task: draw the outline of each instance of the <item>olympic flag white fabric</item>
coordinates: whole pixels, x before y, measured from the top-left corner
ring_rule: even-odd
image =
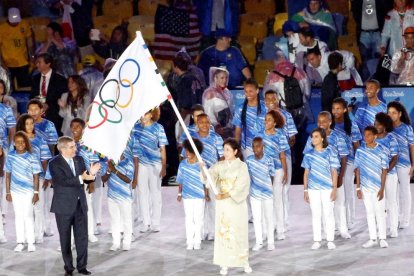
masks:
[[[144,41],[140,32],[137,32],[136,38],[124,52],[114,66],[104,81],[93,102],[89,120],[83,136],[83,141],[84,145],[100,153],[117,162],[120,158],[126,146],[131,131],[134,125],[145,113],[153,108],[158,106],[170,96],[169,92]]]

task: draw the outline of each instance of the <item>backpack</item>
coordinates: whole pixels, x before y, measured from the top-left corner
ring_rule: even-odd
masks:
[[[284,92],[285,98],[283,98],[280,94],[281,101],[285,102],[286,108],[287,110],[296,109],[302,107],[304,103],[303,100],[303,94],[298,81],[294,76],[295,70],[296,72],[296,67],[293,67],[293,69],[291,75],[289,76],[282,74],[276,71],[272,71],[276,74],[283,78],[284,78]]]

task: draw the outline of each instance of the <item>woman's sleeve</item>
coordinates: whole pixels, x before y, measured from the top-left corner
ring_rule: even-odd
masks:
[[[249,193],[250,183],[250,179],[247,166],[244,162],[240,166],[236,180],[236,182],[232,189],[229,192],[230,197],[237,203],[241,203],[241,202],[245,201]]]

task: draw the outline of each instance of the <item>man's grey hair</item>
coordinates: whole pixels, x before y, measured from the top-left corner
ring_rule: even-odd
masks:
[[[57,142],[57,147],[60,153],[62,148],[66,148],[67,146],[70,142],[74,142],[74,139],[68,136],[63,136],[59,138]]]

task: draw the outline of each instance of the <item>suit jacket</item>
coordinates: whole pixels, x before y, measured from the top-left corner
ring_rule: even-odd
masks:
[[[45,116],[45,118],[51,121],[55,124],[56,129],[61,136],[61,130],[63,118],[59,116],[59,110],[58,99],[60,99],[61,95],[68,90],[66,78],[59,74],[52,70],[52,72],[47,90],[46,103],[48,106]],[[40,95],[41,74],[36,74],[33,78],[32,84],[33,84],[31,93],[30,98],[34,98]]]
[[[64,215],[72,215],[76,212],[76,208],[79,200],[84,214],[88,212],[86,197],[84,187],[79,181],[79,177],[86,169],[86,167],[83,158],[79,156],[75,156],[73,159],[75,168],[76,176],[74,176],[69,165],[62,155],[60,153],[49,162],[49,167],[52,178],[54,193],[52,201],[51,210],[52,213]]]

